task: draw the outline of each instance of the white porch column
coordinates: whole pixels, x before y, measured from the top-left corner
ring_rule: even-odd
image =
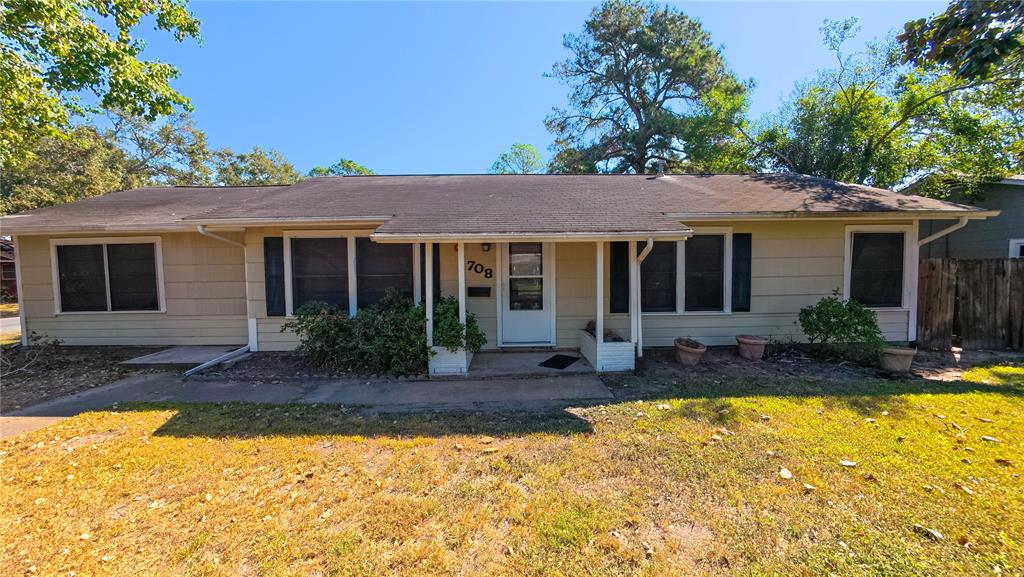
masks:
[[[629,281],[628,283],[629,297],[628,302],[630,321],[630,340],[635,346],[638,341],[638,333],[639,331],[637,315],[638,311],[638,299],[637,295],[638,291],[638,278],[637,271],[638,267],[636,245],[636,241],[632,240],[628,242],[628,255],[629,253],[628,268]]]
[[[433,260],[433,243],[425,243],[425,258],[426,262],[425,275],[425,293],[426,331],[427,347],[433,346],[434,308],[434,303]]]
[[[422,243],[413,243],[412,247],[413,253],[413,290],[414,304],[418,305],[422,302],[421,293],[421,265],[420,265],[421,249]]]
[[[596,247],[596,310],[595,333],[595,339],[598,344],[598,356],[600,356],[600,346],[604,341],[604,293],[603,289],[604,265],[604,243],[599,241],[595,243]]]
[[[459,242],[455,244],[458,252],[458,293],[459,315],[459,321],[464,325],[466,321],[466,278],[465,273],[466,269],[465,262],[465,243]]]

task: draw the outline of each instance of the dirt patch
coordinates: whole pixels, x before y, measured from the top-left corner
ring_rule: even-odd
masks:
[[[104,385],[146,369],[131,369],[121,366],[120,362],[142,355],[166,349],[168,347],[80,347],[46,346],[42,347],[3,349],[0,355],[0,411],[5,413],[45,401]]]
[[[201,380],[223,382],[250,382],[254,384],[279,384],[283,382],[305,381],[319,379],[363,378],[376,380],[381,379],[400,381],[408,379],[400,377],[362,373],[349,371],[327,371],[314,365],[303,355],[293,352],[258,352],[247,356],[239,361],[218,367],[214,367],[192,377],[193,380]]]

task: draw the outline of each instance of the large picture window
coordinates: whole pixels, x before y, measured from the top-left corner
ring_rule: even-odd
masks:
[[[885,231],[874,232],[862,231],[853,231],[849,240],[848,266],[848,297],[866,306],[876,308],[898,308],[903,306],[905,275],[905,233]]]
[[[685,242],[685,311],[723,311],[725,290],[725,235],[697,235]]]
[[[323,302],[337,307],[342,310],[349,310],[348,273],[348,238],[338,237],[324,237],[322,238],[290,238],[290,256],[292,292],[292,312],[297,311],[310,302]]]
[[[640,274],[641,311],[646,312],[676,312],[677,248],[677,242],[655,242],[652,250],[641,264]]]
[[[55,294],[57,311],[65,313],[82,312],[153,312],[162,310],[161,278],[158,239],[126,239],[64,240],[58,239],[51,242],[55,265]]]

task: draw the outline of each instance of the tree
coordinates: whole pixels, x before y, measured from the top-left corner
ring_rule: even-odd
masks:
[[[563,45],[572,53],[570,58],[555,65],[551,74],[571,87],[568,109],[557,109],[545,120],[548,128],[571,154],[574,164],[596,164],[614,172],[643,173],[653,158],[698,166],[711,161],[720,143],[735,137],[736,129],[746,105],[746,88],[726,68],[723,57],[701,25],[676,9],[636,0],[608,0],[593,10],[581,34],[567,34]]]
[[[342,158],[336,163],[327,167],[321,166],[315,167],[308,172],[308,176],[312,177],[331,176],[372,175],[377,174],[372,170],[359,164],[352,160]]]
[[[917,191],[943,197],[954,187],[978,190],[978,185],[1019,169],[1022,164],[1019,79],[999,77],[965,81],[939,68],[910,68],[900,63],[901,49],[896,42],[871,42],[865,53],[846,55],[842,45],[858,32],[855,18],[843,21],[829,22],[822,28],[827,46],[836,54],[838,67],[820,72],[817,78],[799,88],[793,98],[751,140],[756,150],[755,162],[765,169],[798,172],[837,180],[891,188],[919,179],[924,186]]]
[[[103,134],[123,150],[130,159],[124,168],[123,182],[120,189],[128,189],[143,183],[150,185],[208,185],[214,182],[213,151],[209,150],[206,134],[195,126],[191,114],[178,113],[159,121],[152,121],[115,111],[108,115],[112,127]]]
[[[213,152],[214,184],[229,186],[291,184],[300,180],[302,176],[291,163],[287,161],[281,153],[275,150],[265,150],[258,146],[247,153],[236,154],[227,148]]]
[[[189,38],[199,39],[199,21],[186,9],[186,0],[63,0],[59,1],[5,0],[0,12],[0,107],[0,165],[17,164],[32,148],[32,140],[44,136],[66,136],[82,133],[70,129],[70,120],[96,108],[84,103],[82,95],[92,95],[98,107],[109,110],[117,109],[152,120],[189,106],[188,100],[169,86],[179,72],[167,63],[139,58],[145,44],[132,37],[132,32],[144,18],[153,18],[158,29],[168,32],[179,42]]]
[[[540,153],[533,145],[521,143],[514,143],[508,151],[501,153],[490,169],[490,173],[501,174],[536,174],[544,171],[545,165]]]
[[[976,0],[954,0],[943,13],[928,19],[920,19],[907,23],[899,37],[905,48],[904,62],[920,65],[937,64],[950,68],[959,78],[970,80],[990,76],[995,71],[1024,73],[1024,2],[1009,0],[982,1]]]

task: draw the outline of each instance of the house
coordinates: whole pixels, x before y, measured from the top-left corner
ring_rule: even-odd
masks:
[[[1024,258],[1024,174],[1009,177],[986,185],[976,203],[986,208],[1000,211],[999,215],[984,222],[972,222],[936,241],[922,247],[921,258],[985,259],[990,258]],[[936,221],[922,222],[922,231],[929,235],[958,221]]]
[[[5,300],[16,300],[17,294],[16,269],[14,247],[13,243],[10,239],[0,238],[0,292]]]
[[[799,310],[836,291],[875,308],[884,336],[891,341],[915,340],[918,243],[922,222],[953,219],[980,220],[998,215],[995,211],[793,174],[715,175],[469,175],[324,177],[282,187],[153,187],[124,191],[2,218],[0,226],[17,244],[24,336],[34,331],[73,345],[240,344],[256,351],[290,350],[298,342],[280,327],[304,302],[328,301],[353,312],[376,301],[389,286],[427,303],[439,294],[458,295],[461,315],[474,312],[492,350],[541,347],[580,349],[598,370],[629,370],[644,347],[670,346],[676,336],[690,336],[710,345],[733,344],[735,334],[756,334],[784,340],[803,338],[796,320]],[[471,359],[462,353],[432,358],[431,372],[465,372]],[[620,338],[596,340],[585,328],[592,321],[597,335],[613,333]],[[428,306],[428,340],[433,325]]]

